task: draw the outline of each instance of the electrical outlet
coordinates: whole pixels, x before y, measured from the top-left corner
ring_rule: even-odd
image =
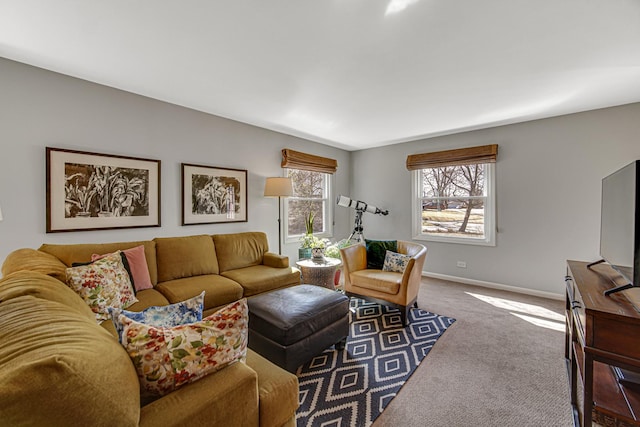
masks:
[[[466,268],[466,262],[462,261],[457,261],[457,267],[462,268]]]

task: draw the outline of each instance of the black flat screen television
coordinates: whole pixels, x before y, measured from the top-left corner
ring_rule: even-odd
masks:
[[[606,295],[631,287],[640,287],[640,177],[639,173],[640,159],[630,164],[606,177],[602,181],[601,224],[600,247],[600,256],[625,278],[628,284],[605,291]]]

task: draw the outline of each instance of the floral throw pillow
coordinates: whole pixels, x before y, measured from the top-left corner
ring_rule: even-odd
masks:
[[[77,293],[88,305],[96,315],[96,320],[100,323],[109,318],[108,307],[126,308],[138,301],[135,296],[129,275],[125,268],[119,251],[89,264],[67,268],[66,271],[67,285]]]
[[[412,257],[410,256],[394,252],[387,250],[386,253],[382,270],[385,271],[396,272],[403,273]]]
[[[155,396],[167,394],[185,384],[193,382],[208,374],[219,370],[238,360],[244,361],[246,357],[247,343],[248,309],[246,299],[242,299],[225,307],[198,322],[180,325],[173,327],[157,327],[140,323],[120,314],[117,319],[123,324],[122,344],[127,351],[136,369],[140,383],[142,394]]]
[[[202,320],[205,291],[199,295],[181,302],[163,306],[151,306],[140,312],[134,312],[117,308],[110,308],[109,311],[120,341],[122,342],[123,325],[119,320],[119,315],[122,314],[128,318],[143,324],[159,327],[173,327],[178,325],[197,322]]]
[[[147,263],[143,245],[141,245],[133,248],[127,249],[121,251],[124,255],[128,263],[131,280],[135,290],[139,291],[153,288]],[[92,254],[92,261],[102,258],[107,255]]]

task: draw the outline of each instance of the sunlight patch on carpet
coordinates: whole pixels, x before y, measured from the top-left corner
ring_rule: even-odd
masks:
[[[561,332],[565,332],[565,319],[564,315],[559,314],[544,307],[539,306],[506,299],[468,292],[464,293],[492,305],[497,308],[503,309],[507,311],[512,315],[537,326]]]

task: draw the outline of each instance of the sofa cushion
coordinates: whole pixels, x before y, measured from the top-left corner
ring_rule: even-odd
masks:
[[[282,426],[294,416],[299,405],[298,398],[298,378],[293,374],[275,365],[249,348],[247,352],[247,357],[246,364],[258,373],[258,383],[260,402],[260,427],[278,427]]]
[[[268,250],[268,241],[265,233],[261,232],[245,232],[243,233],[217,234],[212,236],[214,242],[216,247],[216,251],[221,272],[262,264],[264,255]]]
[[[127,351],[137,371],[142,391],[154,395],[164,395],[184,385],[195,381],[236,361],[245,359],[247,347],[248,326],[248,311],[246,299],[242,299],[197,322],[170,327],[146,325],[135,321],[122,314],[118,315],[118,322],[123,325],[122,344]]]
[[[144,246],[140,245],[130,249],[126,249],[121,251],[126,258],[128,270],[130,274],[133,286],[136,291],[144,290],[153,288],[144,251]],[[92,261],[99,259],[107,255],[105,254],[92,254]]]
[[[208,375],[193,383],[184,386],[167,395],[141,407],[140,427],[229,426],[259,426],[257,373],[244,363],[235,363],[211,375]],[[298,396],[296,390],[293,396]]]
[[[3,276],[7,276],[12,273],[17,271],[24,270],[39,272],[55,278],[64,283],[66,282],[66,270],[67,266],[61,261],[53,255],[33,249],[24,248],[13,251],[9,254],[3,263],[2,268],[2,272]]]
[[[110,308],[111,319],[118,334],[119,341],[122,341],[122,335],[123,325],[119,321],[119,315],[122,314],[128,318],[140,323],[161,327],[171,327],[187,323],[194,323],[202,320],[204,296],[203,292],[197,296],[178,303],[159,306],[152,306],[138,312],[119,309],[117,308]]]
[[[197,296],[200,292],[205,291],[204,309],[207,310],[212,308],[219,307],[238,300],[243,297],[243,288],[237,283],[229,279],[219,275],[201,275],[203,276],[190,277],[159,283],[156,288],[160,292],[167,298],[170,303],[176,303]]]
[[[52,255],[59,259],[69,268],[73,263],[82,262],[90,262],[93,254],[108,254],[120,250],[130,249],[143,244],[146,259],[152,284],[157,284],[157,273],[156,250],[154,241],[134,241],[132,242],[125,242],[94,244],[61,244],[57,245],[51,244],[43,244],[39,250]]]
[[[274,268],[261,265],[258,265],[249,267],[227,271],[222,273],[223,276],[241,284],[244,291],[243,296],[247,297],[279,288],[300,284],[300,271],[295,268]]]
[[[133,304],[130,307],[126,308],[131,311],[141,311],[146,308],[153,306],[158,306],[171,304],[168,300],[164,295],[154,288],[155,289],[148,289],[137,292],[136,295],[138,302]]]
[[[396,240],[390,240],[386,241],[380,240],[371,240],[365,239],[367,259],[367,269],[383,269],[384,261],[386,255],[386,251],[389,250],[393,252],[398,252]]]
[[[5,300],[5,293],[0,304],[0,390],[0,418],[2,425],[26,425],[69,426],[71,421],[74,425],[109,426],[138,426],[140,408],[139,391],[136,373],[127,354],[113,337],[96,324],[92,312],[88,316],[70,308],[66,302],[45,299],[49,294],[49,288],[57,285],[56,292],[65,293],[65,285],[54,280],[53,284],[32,272],[31,290],[25,289],[24,276],[12,276],[5,279],[0,287],[3,291],[18,281],[18,287],[24,289],[24,295]]]
[[[100,322],[109,318],[108,307],[126,308],[138,301],[135,296],[129,275],[123,264],[120,250],[86,265],[67,268],[67,283],[88,305],[96,315],[96,319]]]
[[[204,235],[195,235],[195,236],[160,238],[154,239],[156,244],[158,267],[158,283],[188,277],[211,274],[218,274],[219,270],[213,241],[210,236]]]

